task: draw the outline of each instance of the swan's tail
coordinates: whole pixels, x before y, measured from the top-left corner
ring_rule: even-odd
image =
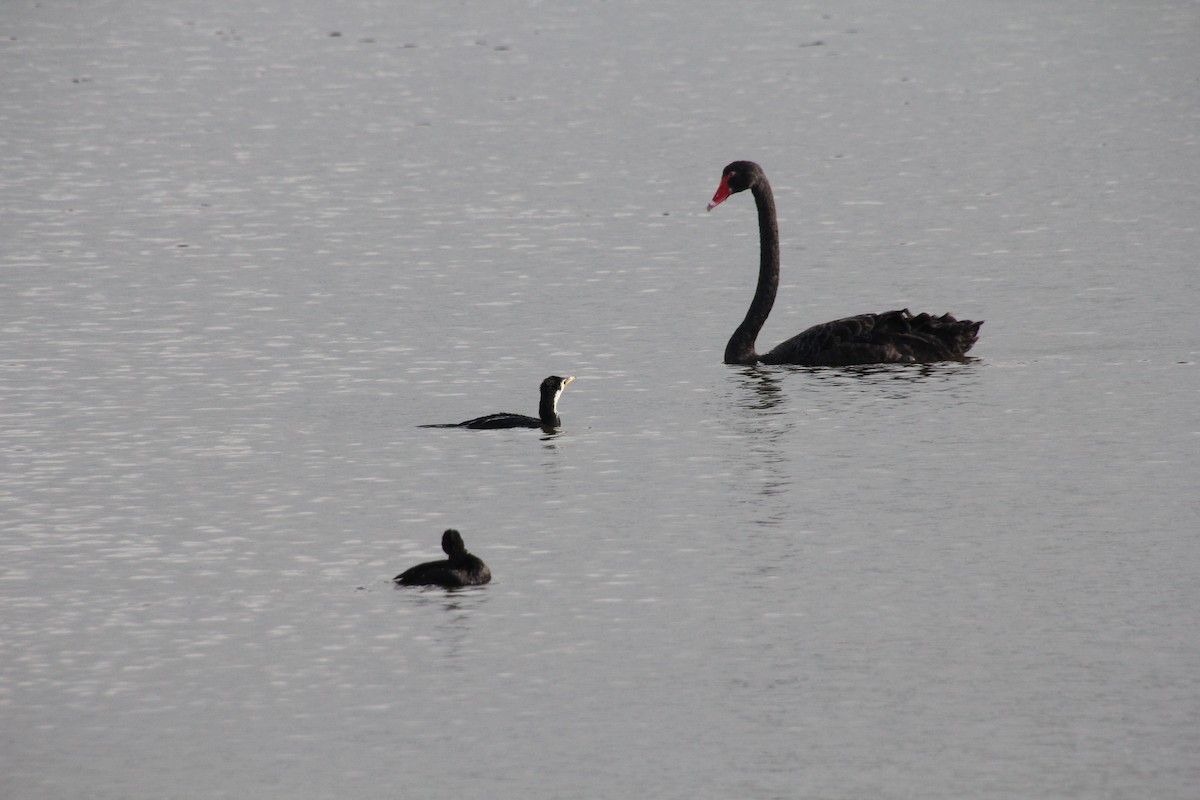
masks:
[[[919,360],[934,360],[948,358],[961,358],[972,348],[978,339],[979,329],[984,321],[960,320],[948,313],[936,316],[927,313],[911,314],[907,308],[900,311],[889,313],[902,316],[905,335],[913,337],[913,345]]]

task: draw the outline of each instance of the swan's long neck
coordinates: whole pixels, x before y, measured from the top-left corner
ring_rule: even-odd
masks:
[[[725,363],[751,364],[758,363],[759,357],[755,350],[756,339],[772,308],[776,297],[779,281],[780,262],[778,228],[772,190],[763,176],[754,185],[751,190],[755,200],[758,216],[760,239],[760,270],[755,295],[744,319],[728,341],[724,358]]]

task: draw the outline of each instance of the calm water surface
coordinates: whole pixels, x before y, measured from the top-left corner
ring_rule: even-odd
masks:
[[[741,24],[720,4],[410,4],[406,3],[15,3],[0,17],[0,344],[0,796],[16,798],[408,797],[755,798],[1191,798],[1200,782],[1200,500],[1195,254],[1200,216],[1200,13],[1194,4],[966,3],[744,4]],[[774,181],[783,239],[784,283],[762,347],[837,315],[904,306],[988,320],[969,363],[839,370],[725,367],[720,354],[752,295],[757,247],[752,202],[742,196],[705,215],[724,163],[758,159]],[[437,555],[443,528],[456,526],[496,575],[490,586],[458,592],[395,589],[392,575]],[[495,411],[536,412],[537,383],[549,373],[579,376],[561,399],[562,432],[418,430]]]

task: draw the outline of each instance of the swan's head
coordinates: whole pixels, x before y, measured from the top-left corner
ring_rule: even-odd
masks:
[[[706,208],[710,211],[731,195],[749,189],[759,180],[763,173],[761,168],[758,164],[748,161],[735,161],[725,167],[719,187]]]
[[[551,397],[552,407],[557,414],[557,402],[561,394],[568,384],[575,380],[574,376],[567,377],[553,376],[549,376],[541,382],[540,390],[543,397],[547,396]]]

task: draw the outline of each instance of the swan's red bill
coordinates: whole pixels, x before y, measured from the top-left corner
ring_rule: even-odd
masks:
[[[707,210],[710,211],[715,207],[728,198],[732,193],[729,187],[730,175],[724,175],[719,186],[711,201],[707,204]]]

